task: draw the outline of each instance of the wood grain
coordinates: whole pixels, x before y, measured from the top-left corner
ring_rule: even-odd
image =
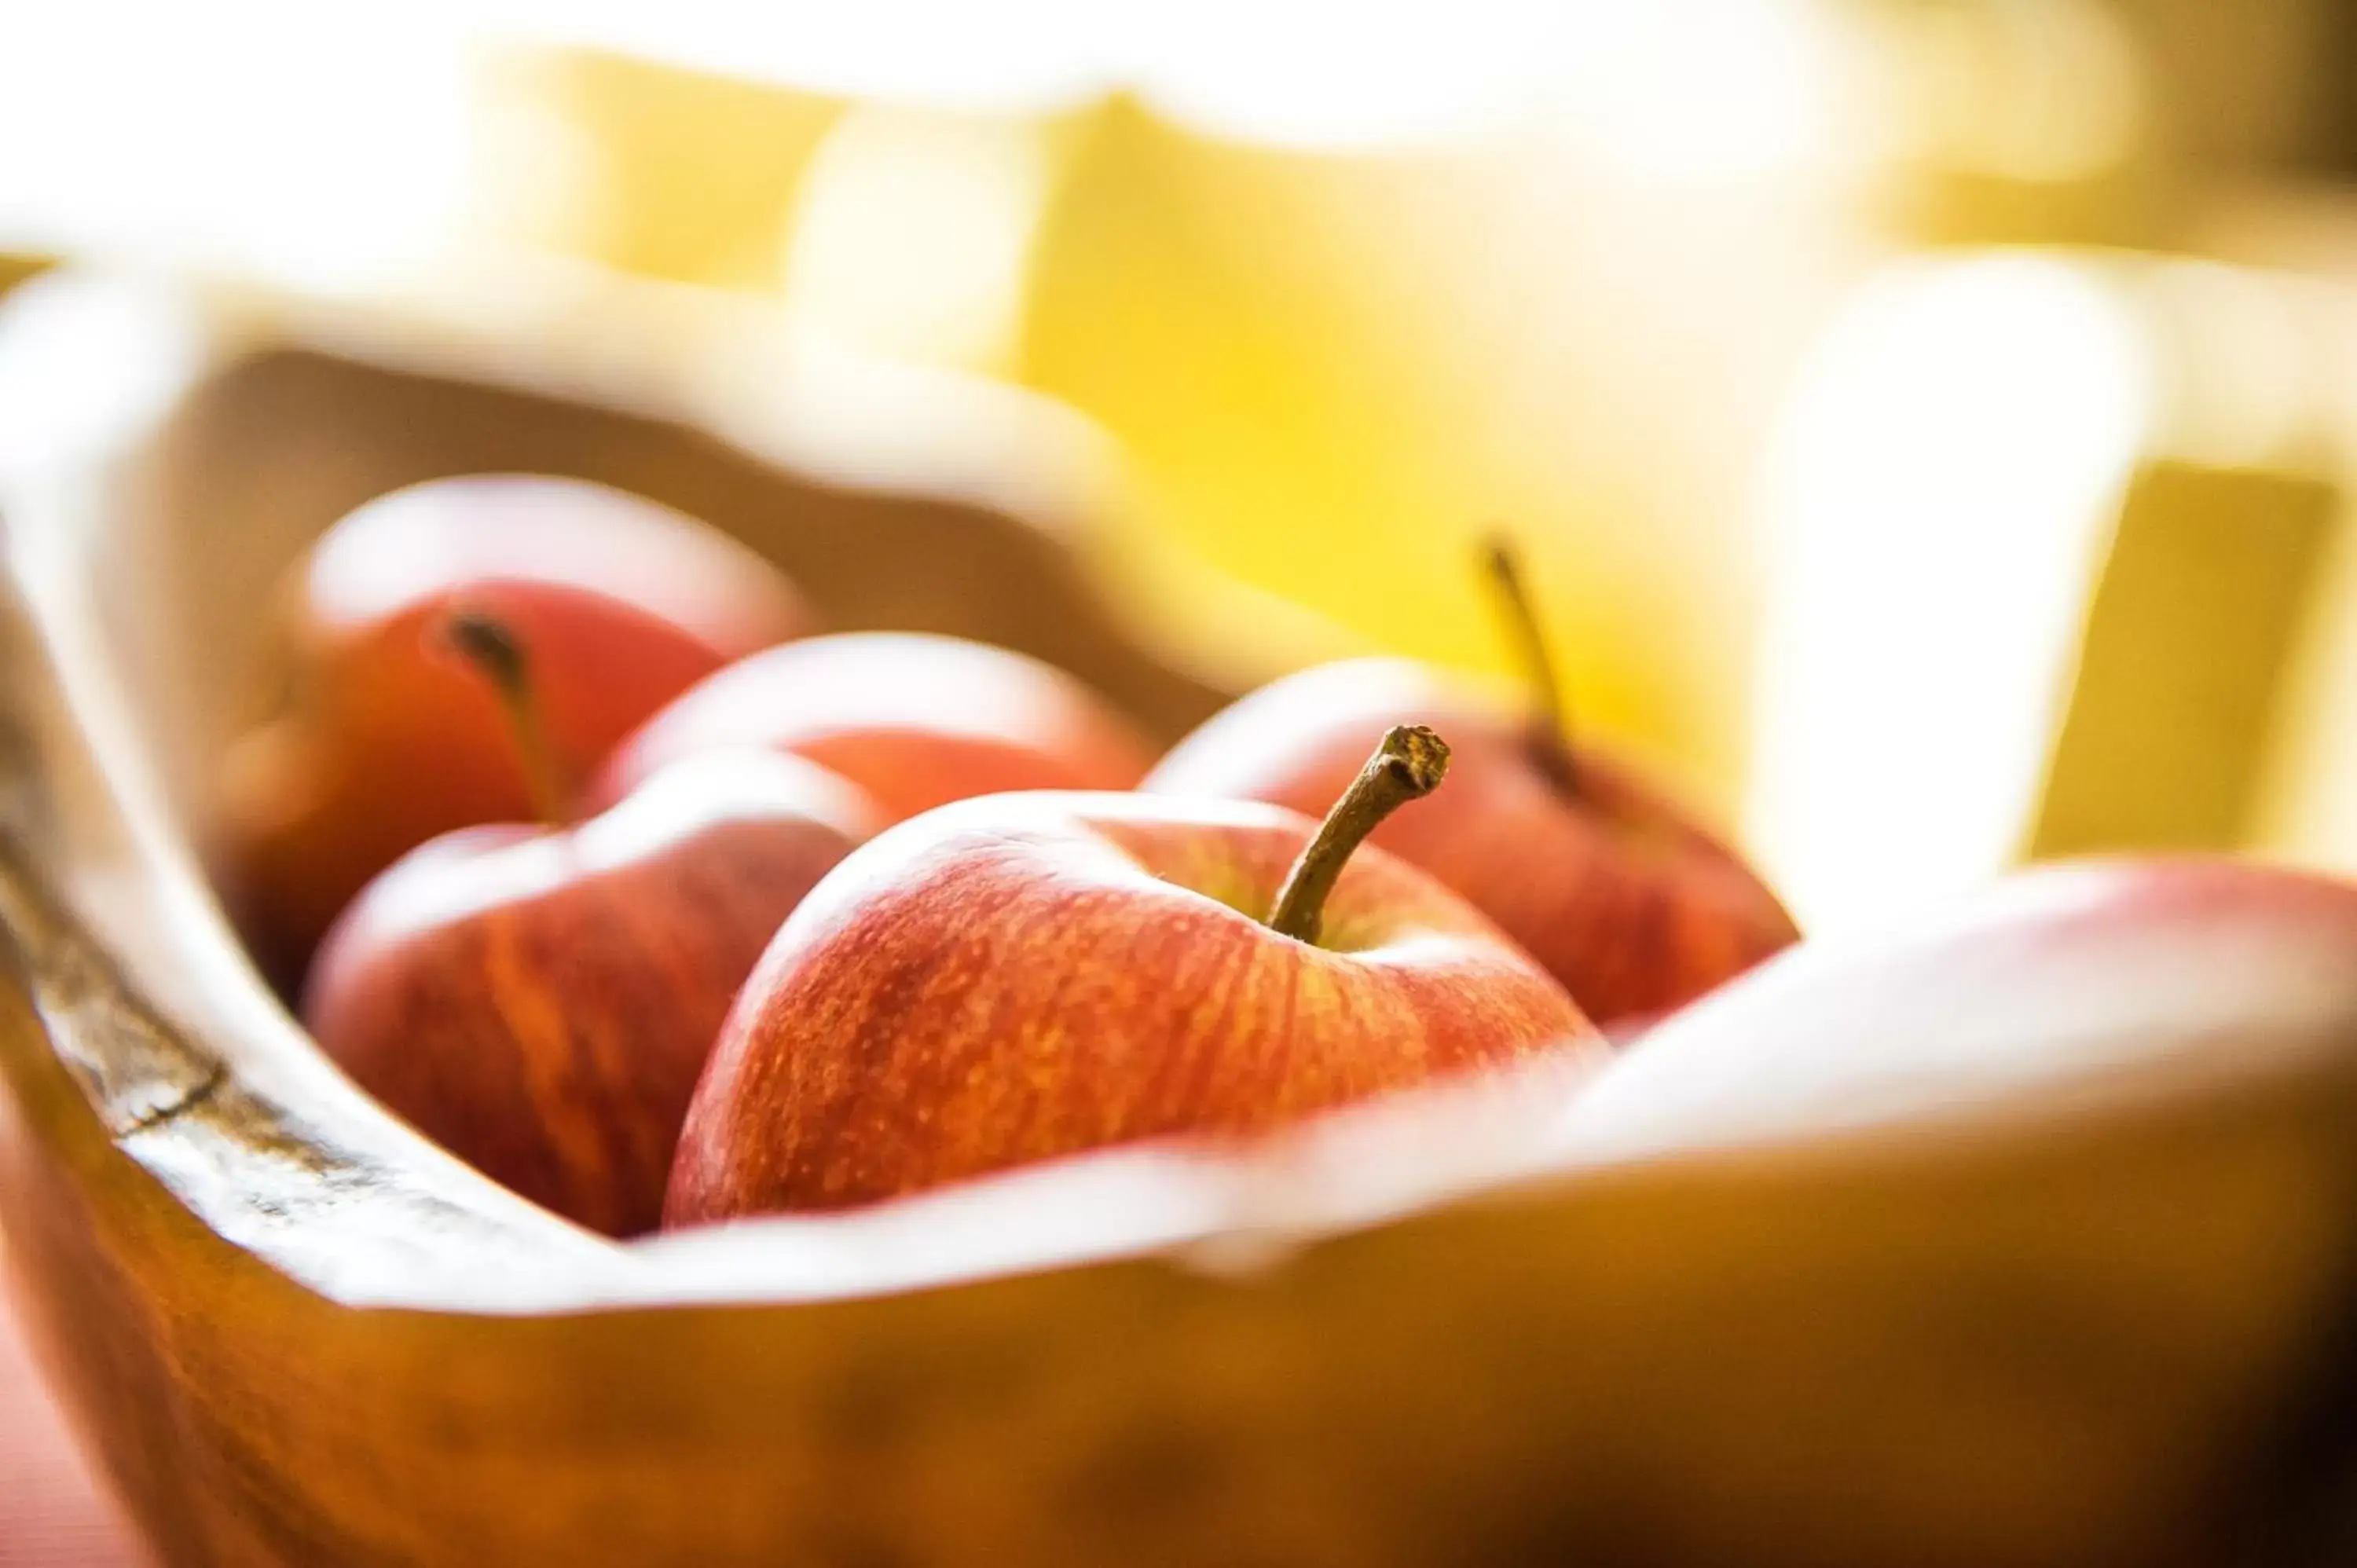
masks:
[[[1151,1150],[1103,1157],[875,1211],[613,1246],[500,1192],[407,1132],[328,1070],[244,965],[209,897],[192,845],[203,749],[232,716],[251,587],[358,493],[455,466],[548,466],[627,484],[795,548],[797,518],[836,544],[789,561],[822,599],[892,613],[864,568],[910,574],[949,607],[961,583],[1029,581],[989,595],[1060,617],[1083,581],[1055,547],[985,507],[852,487],[785,512],[760,498],[821,492],[684,429],[320,344],[292,312],[192,369],[163,407],[126,411],[102,471],[0,469],[10,566],[0,617],[0,1204],[34,1338],[94,1453],[165,1560],[179,1564],[1205,1563],[1365,1568],[1566,1562],[2018,1568],[2322,1561],[2329,1502],[2357,1470],[2344,1415],[2357,1390],[2357,1040],[2164,1059],[2054,1102],[1997,1104],[1747,1148],[1706,1143],[1582,1162],[1460,1202],[1512,1167],[1515,1142],[1476,1106],[1437,1101],[1346,1160],[1315,1140],[1232,1163]],[[1091,652],[1068,627],[1038,647],[1171,723],[1204,693],[1115,639]],[[1000,608],[940,608],[936,627],[1021,630]],[[913,557],[963,529],[1017,544],[945,543],[937,578]],[[912,556],[862,547],[897,528]]]

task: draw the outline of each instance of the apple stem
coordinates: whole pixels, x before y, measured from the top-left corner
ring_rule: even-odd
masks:
[[[562,762],[549,735],[524,643],[507,624],[492,615],[472,608],[455,611],[445,623],[444,634],[450,646],[477,669],[494,692],[504,708],[536,816],[548,825],[561,827],[573,820],[576,792],[570,771]]]
[[[1331,810],[1290,869],[1277,895],[1268,923],[1275,931],[1313,944],[1319,939],[1324,905],[1350,857],[1372,831],[1398,807],[1429,794],[1446,775],[1450,749],[1435,731],[1420,725],[1403,725],[1390,729],[1352,783]]]
[[[1532,700],[1527,745],[1534,761],[1554,787],[1566,796],[1578,793],[1577,773],[1567,738],[1564,705],[1552,659],[1521,569],[1517,551],[1503,535],[1491,537],[1483,547],[1484,567],[1496,590]]]

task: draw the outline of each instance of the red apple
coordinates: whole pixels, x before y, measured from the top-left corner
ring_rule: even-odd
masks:
[[[524,817],[533,806],[493,700],[478,680],[435,647],[434,628],[457,607],[491,611],[533,647],[550,743],[568,768],[584,772],[662,704],[727,661],[808,629],[810,618],[788,584],[759,557],[705,525],[651,502],[587,482],[526,476],[488,476],[426,482],[377,499],[350,514],[322,537],[292,580],[285,639],[292,679],[285,709],[233,747],[223,784],[221,877],[259,962],[290,987],[325,928],[367,880],[405,851],[450,828]]]
[[[1151,762],[1151,751],[1127,721],[1077,680],[1042,662],[999,648],[957,639],[902,633],[859,633],[814,638],[769,650],[713,675],[668,706],[618,750],[591,790],[593,800],[612,800],[670,759],[714,746],[759,746],[800,755],[856,783],[893,822],[971,796],[1023,789],[1129,789]]]
[[[1095,793],[1010,794],[944,808],[887,832],[842,865],[782,928],[732,1012],[691,1109],[666,1204],[666,1226],[857,1205],[1043,1159],[1141,1139],[1249,1136],[1365,1097],[1543,1051],[1600,1052],[1600,1040],[1560,987],[1479,914],[1428,877],[1377,851],[1342,862],[1381,810],[1437,779],[1432,754],[1390,739],[1324,827],[1275,807]]]
[[[1800,946],[1666,1020],[1593,1080],[1558,1129],[1560,1149],[1583,1158],[1633,1157],[1717,1144],[1755,1144],[1919,1117],[1955,1120],[2001,1104],[2042,1116],[2109,1095],[2156,1097],[2266,1076],[2319,1050],[2346,1058],[2357,1036],[2357,887],[2338,879],[2218,857],[2151,857],[2061,863],[2014,873],[1971,897],[1864,940]]]
[[[421,845],[369,885],[326,940],[303,999],[303,1017],[324,1048],[355,1080],[426,1134],[511,1188],[592,1229],[624,1237],[655,1226],[678,1133],[694,1084],[736,993],[793,906],[870,831],[866,808],[851,789],[807,763],[761,753],[716,753],[675,763],[614,808],[567,830],[510,824],[465,828]]]
[[[371,882],[329,933],[304,996],[303,1015],[324,1048],[364,1087],[428,1135],[515,1190],[597,1230],[627,1236],[654,1226],[687,1100],[735,994],[779,926],[804,894],[876,826],[871,808],[854,788],[806,761],[767,753],[715,751],[673,764],[608,811],[574,827],[478,826],[429,841]],[[561,811],[564,795],[524,645],[504,623],[472,613],[451,618],[446,633],[507,707],[520,763],[538,796]]]
[[[1423,868],[1473,903],[1547,967],[1599,1025],[1631,1027],[1687,1002],[1795,940],[1797,929],[1775,897],[1740,859],[1632,770],[1594,747],[1568,746],[1555,727],[1552,678],[1508,562],[1500,560],[1537,684],[1537,723],[1415,661],[1374,657],[1324,665],[1272,682],[1226,708],[1170,750],[1140,786],[1152,793],[1254,800],[1315,811],[1335,796],[1379,736],[1394,724],[1423,724],[1448,735],[1456,753],[1448,800],[1408,805],[1377,829],[1373,842]]]

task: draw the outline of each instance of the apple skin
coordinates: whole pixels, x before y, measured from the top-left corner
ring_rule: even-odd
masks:
[[[381,498],[349,514],[321,537],[291,581],[283,638],[293,677],[286,706],[232,746],[224,770],[218,862],[231,908],[262,969],[291,991],[322,933],[366,881],[414,846],[453,828],[530,817],[533,804],[499,703],[478,673],[439,644],[437,631],[456,607],[492,613],[532,649],[535,686],[551,739],[565,763],[585,772],[662,703],[729,660],[811,629],[812,618],[783,577],[742,545],[684,515],[599,485],[533,476],[487,476],[425,482]]]
[[[1427,871],[1485,912],[1561,981],[1592,1019],[1619,1034],[1654,1020],[1793,942],[1799,932],[1773,893],[1730,851],[1627,768],[1589,747],[1573,749],[1577,795],[1567,799],[1534,758],[1522,719],[1410,660],[1373,658],[1329,663],[1279,679],[1228,706],[1172,748],[1139,787],[1158,794],[1265,800],[1303,811],[1323,810],[1347,783],[1384,729],[1395,724],[1426,724],[1448,736],[1454,755],[1445,797],[1406,804],[1376,830],[1371,841]]]
[[[841,1209],[1041,1160],[1140,1140],[1250,1137],[1370,1096],[1541,1054],[1604,1056],[1602,1040],[1559,986],[1476,910],[1405,863],[1363,846],[1341,871],[1316,947],[1274,932],[1259,919],[1317,825],[1297,813],[1255,803],[1160,800],[1134,795],[1040,792],[974,800],[937,811],[887,832],[845,861],[785,923],[737,1000],[690,1108],[664,1212],[667,1228],[774,1212]]]
[[[1023,790],[1119,790],[1133,788],[1152,762],[1152,750],[1126,719],[1074,678],[1037,660],[987,644],[925,634],[867,632],[811,638],[746,659],[705,680],[659,714],[616,751],[590,791],[594,801],[616,800],[656,767],[715,746],[766,747],[802,756],[858,784],[894,822],[971,796]]]
[[[1641,1157],[1681,1148],[1813,1137],[1911,1117],[1946,1118],[2003,1104],[2053,1112],[2100,1093],[2167,1094],[2320,1050],[2346,1057],[2357,1035],[2357,886],[2336,878],[2218,856],[2125,856],[2053,863],[2010,874],[1973,896],[1865,940],[1803,944],[1670,1017],[1597,1078],[1564,1118],[1562,1145],[1583,1157]]]
[[[414,850],[370,885],[328,935],[304,996],[302,1015],[322,1047],[354,1079],[422,1132],[511,1188],[591,1229],[626,1237],[656,1226],[679,1128],[697,1078],[736,993],[790,911],[875,826],[871,810],[851,787],[807,763],[765,753],[711,753],[668,768],[612,810],[566,831],[503,823],[459,830]]]

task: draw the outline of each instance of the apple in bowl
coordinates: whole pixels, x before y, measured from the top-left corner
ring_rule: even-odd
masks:
[[[1079,680],[1036,659],[971,639],[903,632],[861,632],[811,638],[769,650],[711,675],[672,703],[619,746],[590,787],[593,801],[611,801],[670,760],[714,747],[759,747],[803,757],[859,786],[891,822],[976,795],[1028,789],[1126,789],[1135,786],[1151,763],[1151,751],[1129,722]]]
[[[232,746],[223,770],[220,862],[226,897],[262,970],[291,993],[322,934],[364,884],[403,854],[445,831],[524,817],[536,806],[493,693],[439,645],[438,628],[466,607],[494,615],[532,646],[550,746],[570,769],[586,770],[669,699],[733,660],[812,629],[812,616],[790,584],[744,545],[683,514],[602,485],[530,475],[486,475],[419,483],[369,502],[331,526],[296,571],[283,612],[288,684],[284,706]]]
[[[1448,751],[1428,730],[1389,734],[1322,825],[1278,807],[1115,794],[1040,792],[987,797],[933,811],[886,832],[845,861],[787,919],[731,1012],[689,1112],[664,1212],[668,1228],[779,1211],[845,1208],[1114,1144],[1185,1137],[1244,1138],[1387,1091],[1550,1052],[1571,1061],[1601,1057],[1601,1039],[1560,987],[1484,918],[1432,879],[1378,850],[1351,854],[1383,815],[1439,782]]]
[[[574,822],[546,739],[522,643],[504,624],[471,614],[451,622],[451,635],[511,711],[518,760],[543,805],[543,821],[465,827],[425,843],[371,882],[331,930],[307,979],[301,1013],[318,1043],[347,1073],[415,1127],[503,1185],[593,1230],[626,1237],[656,1226],[681,1122],[723,1016],[779,925],[813,886],[877,825],[869,803],[856,789],[806,761],[760,751],[712,751],[674,761],[605,811]]]
[[[1562,982],[1593,1020],[1619,1033],[1657,1019],[1793,942],[1799,931],[1774,895],[1738,856],[1631,767],[1596,746],[1575,745],[1564,735],[1554,677],[1511,554],[1496,548],[1490,560],[1532,674],[1529,710],[1520,713],[1430,666],[1401,658],[1363,658],[1322,665],[1280,679],[1242,698],[1178,743],[1140,786],[1156,793],[1264,800],[1302,811],[1321,810],[1389,725],[1417,723],[1447,733],[1457,753],[1448,801],[1408,805],[1377,829],[1373,842],[1427,871],[1490,916]]]

